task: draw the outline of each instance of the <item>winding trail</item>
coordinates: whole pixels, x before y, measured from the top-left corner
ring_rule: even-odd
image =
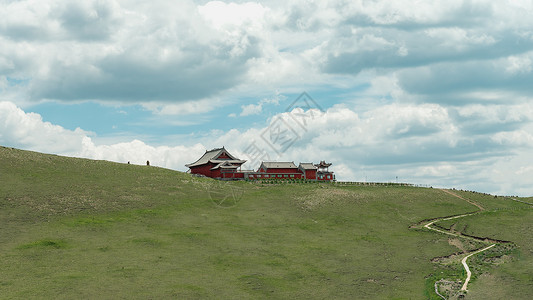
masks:
[[[438,284],[443,280],[438,280],[440,281],[436,281],[434,285],[435,293],[442,298],[442,299],[447,300],[445,296],[439,293],[438,288]]]
[[[462,291],[466,291],[467,289],[468,282],[470,281],[471,277],[471,272],[466,262],[469,257],[473,255],[484,251],[496,245],[497,244],[492,244],[492,245],[477,251],[471,253],[462,259],[461,263],[462,263],[467,273],[467,276],[463,285],[461,289]]]
[[[479,208],[481,212],[482,211],[486,211],[484,210],[486,209],[479,204],[478,203],[468,199],[464,198],[461,196],[448,190],[444,189],[439,189],[442,191],[451,195],[459,198]]]
[[[432,227],[435,222],[454,219],[460,218],[473,215],[485,211],[485,208],[478,203],[468,199],[466,199],[448,190],[442,189],[440,190],[451,195],[459,198],[477,207],[480,211],[460,215],[449,217],[438,218],[431,220],[423,226],[424,228],[451,236],[465,238],[470,238],[465,236],[451,232]],[[497,244],[493,244],[477,251],[472,252],[463,258],[461,262],[467,274],[465,281],[460,291],[467,291],[467,286],[471,278],[471,272],[466,262],[469,257],[487,250],[495,246]],[[437,282],[435,284],[435,291],[440,297],[444,298],[438,291]]]
[[[463,237],[464,239],[464,236],[447,231],[446,231],[431,227],[435,222],[448,220],[455,219],[472,215],[479,213],[477,212],[472,212],[474,213],[469,213],[456,216],[443,218],[439,218],[435,219],[424,225],[424,227],[430,230],[431,230],[445,234],[457,237]]]

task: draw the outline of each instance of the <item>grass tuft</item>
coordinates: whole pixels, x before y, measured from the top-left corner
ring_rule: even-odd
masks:
[[[18,249],[64,249],[68,248],[68,246],[67,242],[63,240],[44,239],[42,240],[41,240],[19,246]]]

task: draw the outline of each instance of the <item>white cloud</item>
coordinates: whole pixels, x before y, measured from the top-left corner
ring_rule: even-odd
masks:
[[[156,115],[171,116],[190,115],[206,113],[211,111],[224,104],[218,99],[201,99],[203,100],[192,101],[188,101],[180,103],[174,103],[170,104],[166,103],[148,102],[142,104],[143,107],[151,111]]]
[[[493,44],[497,41],[493,37],[483,33],[479,34],[473,32],[469,32],[465,29],[456,27],[450,28],[431,28],[426,30],[425,32],[429,37],[438,39],[443,42],[438,46],[445,47],[451,49],[455,49],[459,51],[463,50],[469,46],[478,44],[487,45]]]
[[[532,70],[532,61],[533,53],[530,52],[525,55],[516,56],[512,56],[508,57],[508,65],[505,69],[507,73],[513,74],[520,73],[530,73]]]
[[[531,148],[527,151],[519,152],[513,156],[498,160],[489,168],[485,168],[484,172],[490,173],[491,182],[487,183],[493,185],[494,192],[497,193],[507,195],[512,195],[531,196],[533,193],[531,186],[531,178],[533,178],[533,159],[531,155]]]
[[[210,26],[202,17],[193,1],[170,2],[166,1],[151,1],[149,6],[131,1],[115,1],[105,2],[93,0],[81,3],[77,1],[34,1],[28,0],[9,5],[0,2],[0,57],[8,59],[0,60],[5,75],[16,78],[29,78],[30,82],[24,91],[27,98],[36,101],[50,99],[67,101],[80,100],[122,101],[126,102],[167,101],[179,102],[207,98],[238,85],[249,68],[248,61],[260,55],[260,40],[252,30],[221,31]],[[231,9],[242,7],[243,15],[250,5],[232,4]]]
[[[279,105],[280,100],[286,98],[278,92],[280,91],[276,91],[276,95],[274,97],[268,98],[263,98],[263,99],[258,102],[260,103],[254,104],[243,105],[241,106],[242,112],[241,110],[240,116],[244,116],[255,115],[260,114],[263,110],[263,105],[268,104]]]
[[[146,144],[138,140],[134,140],[130,142],[120,143],[109,145],[95,145],[92,141],[90,137],[84,137],[80,151],[74,156],[102,160],[106,160],[125,163],[130,162],[134,164],[145,164],[148,160],[152,166],[157,166],[185,171],[186,169],[185,164],[193,162],[199,158],[205,151],[204,145],[196,144],[192,146],[177,146],[173,147],[163,146],[154,147]]]
[[[505,132],[499,132],[495,134],[492,138],[497,143],[508,146],[521,147],[526,147],[533,148],[533,136],[530,132],[523,130],[515,130],[517,131]]]
[[[332,161],[339,180],[394,181],[397,175],[400,181],[444,187],[452,187],[472,189],[503,194],[508,194],[515,190],[524,195],[533,193],[533,189],[523,180],[501,182],[503,175],[494,172],[493,165],[498,164],[510,174],[516,172],[506,162],[513,161],[531,151],[533,139],[530,133],[533,114],[527,105],[503,111],[501,106],[473,106],[457,107],[451,111],[437,104],[393,104],[370,109],[361,115],[346,107],[333,107],[322,113],[304,112],[308,122],[304,129],[298,125],[288,112],[274,116],[266,127],[254,128],[243,131],[233,130],[221,134],[215,143],[224,145],[255,165],[248,164],[246,168],[255,168],[261,160],[285,160],[299,162],[326,160]],[[480,109],[473,120],[487,125],[473,136],[470,128],[464,128],[456,115],[473,117],[472,113]],[[288,138],[295,137],[294,143],[280,153],[275,152]],[[278,133],[284,129],[286,136],[278,139],[278,145],[269,134]],[[271,130],[279,118],[285,121],[282,130]],[[494,115],[500,115],[498,125],[494,125]],[[521,172],[530,172],[524,168]]]
[[[184,165],[198,159],[206,149],[204,145],[215,147],[224,146],[239,157],[253,162],[253,149],[270,156],[257,157],[256,165],[247,165],[254,169],[261,160],[285,160],[299,162],[315,162],[325,160],[333,162],[332,170],[337,172],[338,180],[394,181],[397,175],[400,181],[430,184],[436,186],[466,188],[503,194],[533,194],[533,189],[522,174],[530,174],[530,151],[533,146],[532,125],[532,111],[527,107],[516,107],[514,114],[523,113],[525,117],[501,118],[503,129],[486,131],[472,135],[464,132],[457,118],[450,115],[447,110],[436,104],[412,105],[393,104],[383,108],[377,107],[360,115],[347,107],[335,107],[323,112],[317,110],[285,112],[274,116],[267,126],[244,130],[213,131],[208,136],[197,138],[194,144],[187,146],[151,146],[139,140],[98,145],[93,142],[94,134],[78,129],[72,131],[43,121],[37,113],[26,113],[10,102],[0,102],[0,141],[2,145],[79,157],[143,164],[148,160],[154,165],[185,171]],[[283,146],[283,138],[270,136],[274,131],[268,130],[282,119],[282,129],[289,133],[293,130],[294,143],[279,153],[275,152],[276,147]],[[477,116],[477,120],[488,123],[492,114],[498,114],[500,107],[496,106]],[[519,120],[520,124],[511,129],[505,127],[506,122],[515,122]],[[472,117],[473,108],[467,107],[462,115]]]
[[[91,134],[80,129],[73,131],[67,130],[59,126],[43,121],[40,115],[33,113],[26,113],[11,102],[0,102],[0,142],[4,144],[16,144],[18,147],[52,153],[62,153],[72,155],[81,148],[82,138]]]
[[[191,146],[177,146],[173,147],[163,146],[154,147],[137,140],[107,145],[96,145],[92,139],[95,135],[78,128],[74,131],[43,121],[39,114],[31,113],[26,113],[11,102],[0,102],[0,144],[30,150],[63,155],[113,161],[123,163],[130,162],[136,164],[145,164],[147,160],[154,166],[176,169],[186,171],[185,164],[195,161],[205,150],[204,146],[198,143]]]
[[[160,0],[143,3],[131,0],[97,1],[26,0],[0,4],[0,69],[5,76],[30,80],[25,88],[9,86],[4,88],[11,98],[39,101],[43,99],[117,101],[143,103],[151,102],[168,103],[201,101],[222,96],[230,98],[237,93],[262,94],[266,91],[279,88],[300,90],[325,84],[335,85],[335,81],[353,82],[353,76],[368,70],[408,70],[417,79],[429,73],[430,79],[434,69],[412,67],[438,64],[447,71],[446,66],[455,63],[465,67],[464,61],[507,59],[505,67],[493,70],[494,82],[501,78],[506,83],[506,75],[531,73],[530,57],[522,54],[533,49],[532,21],[527,16],[531,5],[515,1],[512,5],[504,2],[484,1],[439,1],[430,3],[420,2],[414,6],[408,1],[350,1],[299,1],[233,2],[211,1],[200,5],[190,0],[175,2]],[[410,94],[420,93],[400,75],[399,85]],[[196,108],[184,109],[168,106],[159,112],[202,111]],[[472,93],[476,89],[475,83],[453,83]],[[342,74],[345,78],[332,78],[330,74]],[[460,71],[473,81],[471,73]],[[438,89],[432,89],[436,95],[442,92]],[[483,83],[486,88],[492,81]]]
[[[234,3],[225,3],[221,1],[211,1],[206,4],[198,7],[200,14],[204,17],[206,21],[212,24],[216,29],[225,29],[232,26],[233,28],[240,27],[245,24],[248,26],[261,26],[262,21],[264,14],[269,10],[258,3],[250,2],[240,4]]]
[[[422,177],[426,176],[437,177],[450,177],[454,175],[452,174],[456,174],[460,171],[456,167],[448,163],[441,163],[431,166],[425,166],[417,168],[416,172],[417,176]]]
[[[260,104],[250,104],[241,106],[242,110],[242,111],[240,114],[240,116],[246,116],[258,114],[262,112],[262,103],[258,103]]]

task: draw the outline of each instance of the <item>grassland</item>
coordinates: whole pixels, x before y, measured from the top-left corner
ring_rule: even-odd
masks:
[[[436,224],[442,228],[453,229],[457,232],[472,236],[483,237],[510,242],[502,243],[480,255],[472,257],[473,271],[478,281],[470,288],[469,299],[530,299],[533,295],[533,206],[514,201],[510,198],[490,197],[470,192],[457,192],[460,194],[481,204],[487,210],[478,214],[455,220],[442,221]],[[532,203],[530,198],[521,200]]]
[[[0,298],[12,299],[135,298],[204,298],[419,299],[439,299],[433,292],[434,281],[446,277],[461,277],[460,263],[436,263],[431,260],[458,252],[458,248],[447,236],[410,226],[424,220],[476,211],[477,207],[437,189],[406,187],[337,186],[326,184],[292,184],[266,185],[244,182],[223,183],[165,169],[55,156],[0,147]],[[490,206],[490,211],[460,220],[468,233],[494,236],[500,239],[514,241],[518,247],[504,249],[507,256],[489,260],[478,259],[480,266],[472,269],[479,271],[470,286],[469,298],[476,299],[494,291],[507,298],[528,299],[531,294],[533,252],[531,238],[532,211],[528,205],[486,195],[465,193],[465,197]],[[444,222],[438,226],[454,226]]]

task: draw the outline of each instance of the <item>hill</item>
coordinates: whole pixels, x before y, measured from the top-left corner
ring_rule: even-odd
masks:
[[[533,241],[532,235],[533,213],[530,205],[506,198],[454,190],[455,195],[437,189],[393,186],[343,186],[331,184],[267,184],[243,182],[221,182],[160,168],[63,157],[0,147],[0,298],[36,299],[49,298],[261,298],[440,299],[434,292],[435,281],[443,278],[464,279],[461,263],[452,254],[477,249],[483,243],[437,233],[419,226],[425,220],[474,212],[479,213],[459,219],[436,222],[435,227],[510,242],[501,244],[472,259],[474,276],[466,298],[474,299],[494,295],[512,299],[526,299],[532,297]],[[485,208],[481,212],[472,202]]]

